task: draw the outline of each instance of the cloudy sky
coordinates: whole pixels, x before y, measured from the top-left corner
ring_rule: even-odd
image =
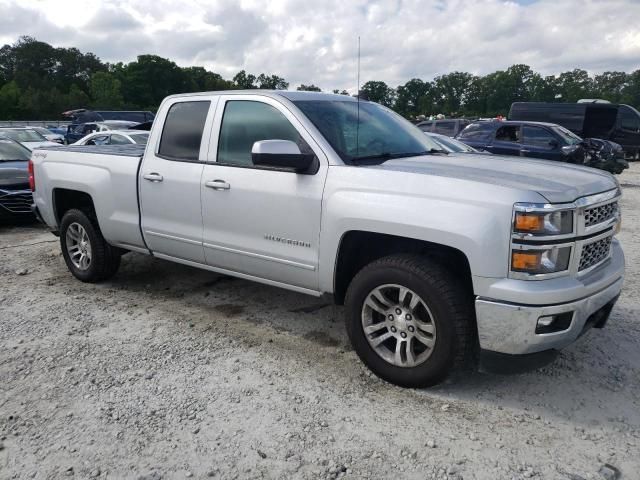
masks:
[[[361,80],[383,80],[394,87],[414,77],[426,79],[455,70],[484,74],[517,63],[525,63],[541,73],[550,74],[579,67],[594,72],[609,70],[631,71],[640,68],[640,0],[632,0],[290,0],[0,0],[0,43],[13,43],[20,35],[29,35],[57,46],[74,46],[94,53],[105,61],[128,61],[143,53],[151,53],[170,58],[182,66],[201,65],[230,79],[241,68],[253,73],[277,74],[286,78],[293,88],[301,83],[314,83],[324,89],[343,88],[355,91],[357,42],[358,34],[362,43]]]

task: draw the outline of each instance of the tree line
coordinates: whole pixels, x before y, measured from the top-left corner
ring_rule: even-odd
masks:
[[[19,120],[58,119],[62,111],[77,108],[144,110],[155,111],[164,97],[170,94],[233,89],[289,89],[289,82],[277,75],[261,73],[257,75],[242,70],[229,80],[202,67],[181,67],[171,60],[155,55],[141,55],[133,62],[105,63],[92,53],[84,53],[75,48],[57,48],[30,37],[21,37],[16,43],[0,47],[0,120]],[[526,65],[520,64],[479,77],[466,72],[454,72],[438,76],[430,81],[414,78],[394,88],[381,81],[367,81],[361,87],[361,95],[391,108],[410,119],[424,115],[469,116],[488,117],[507,114],[513,101],[559,101],[574,102],[581,98],[601,98],[615,102],[640,106],[640,69],[630,73],[613,71],[591,76],[585,70],[576,69],[553,76],[542,76]],[[315,84],[300,84],[296,90],[321,91]],[[333,90],[333,93],[348,95],[347,90]]]

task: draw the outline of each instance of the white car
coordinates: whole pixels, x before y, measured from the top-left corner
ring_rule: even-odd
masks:
[[[49,141],[61,144],[64,144],[64,136],[60,134],[51,131],[44,127],[33,126],[28,128],[30,128],[40,134],[44,137]]]
[[[111,131],[95,132],[88,135],[77,141],[72,145],[113,145],[136,144],[146,145],[149,137],[149,132],[140,130],[115,130]]]
[[[41,147],[58,146],[61,144],[49,141],[43,136],[32,128],[26,127],[4,127],[0,129],[0,136],[5,136],[20,143],[30,150]]]

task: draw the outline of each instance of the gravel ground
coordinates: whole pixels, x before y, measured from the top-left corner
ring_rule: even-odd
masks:
[[[606,329],[591,331],[563,352],[558,361],[544,369],[517,376],[469,374],[452,383],[428,390],[405,390],[387,384],[368,373],[349,346],[340,309],[313,298],[133,254],[125,255],[120,272],[109,282],[94,286],[74,280],[64,265],[56,239],[39,226],[0,227],[0,478],[255,478],[568,479],[572,480],[614,478],[605,463],[618,468],[625,479],[640,479],[640,301],[637,293],[640,281],[640,164],[635,164],[619,178],[624,188],[622,238],[628,262],[626,287]]]

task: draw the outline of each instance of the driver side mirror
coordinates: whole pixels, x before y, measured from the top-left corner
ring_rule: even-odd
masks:
[[[559,146],[559,142],[557,140],[553,139],[548,142],[548,144],[553,148],[557,148]]]
[[[262,140],[254,143],[252,147],[252,161],[254,165],[272,167],[286,169],[290,169],[298,173],[308,173],[314,162],[314,154],[302,154],[297,144],[292,141],[286,140]]]

